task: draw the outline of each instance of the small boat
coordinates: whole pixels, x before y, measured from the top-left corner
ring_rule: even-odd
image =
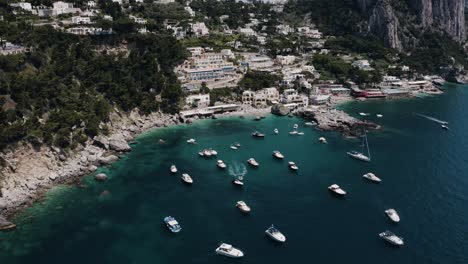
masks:
[[[391,244],[398,246],[400,246],[404,245],[404,243],[403,238],[397,236],[393,233],[387,230],[388,231],[383,232],[379,234],[380,237],[385,240]]]
[[[267,235],[274,240],[278,242],[284,243],[286,241],[286,237],[277,229],[272,225],[265,231],[266,236]]]
[[[364,131],[364,137],[363,141],[364,141],[361,146],[362,146],[362,152],[355,151],[351,151],[347,152],[348,155],[355,159],[367,162],[370,162],[371,160],[370,152],[367,137],[365,129]],[[367,151],[367,156],[363,154],[364,150],[364,147],[366,147]]]
[[[304,135],[305,133],[301,131],[296,134],[298,135]]]
[[[361,112],[360,114],[359,112],[359,115],[364,116],[368,116],[369,114],[370,113],[365,113]]]
[[[207,151],[209,151],[209,152],[212,156],[216,156],[218,154],[217,151],[216,151],[212,149],[211,149]]]
[[[207,149],[205,149],[197,153],[200,155],[200,156],[209,158],[210,157],[213,155],[211,150]]]
[[[181,178],[184,182],[188,184],[192,184],[193,182],[193,180],[189,174],[183,173],[185,174],[182,174]]]
[[[272,154],[275,158],[280,159],[284,159],[284,156],[278,151],[273,151],[273,154]]]
[[[297,129],[298,128],[298,124],[294,124],[293,127],[293,129]]]
[[[238,177],[232,181],[234,185],[236,185],[240,187],[242,187],[244,184],[241,178],[239,177]]]
[[[255,117],[255,121],[260,121],[262,118],[263,117],[257,116]]]
[[[275,134],[279,134],[279,130],[276,128],[275,127],[274,132]]]
[[[236,203],[236,207],[239,208],[240,211],[244,213],[248,213],[252,210],[251,209],[244,201],[239,201]]]
[[[226,164],[221,160],[218,160],[217,162],[217,166],[222,169],[225,169],[226,168]]]
[[[327,144],[327,142],[326,138],[322,137],[320,137],[319,140],[320,143]]]
[[[249,164],[255,167],[258,167],[259,165],[259,163],[253,158],[249,158],[247,161]]]
[[[440,126],[442,127],[440,128],[447,130],[450,128],[446,125],[444,124]]]
[[[384,116],[381,114],[377,114],[375,115],[379,118],[382,118]]]
[[[232,145],[229,147],[234,150],[237,150],[238,148],[236,146]]]
[[[238,148],[242,147],[241,146],[241,144],[236,142],[235,144],[234,142],[234,146]]]
[[[385,212],[387,215],[393,222],[398,223],[400,220],[400,218],[398,214],[395,209],[389,209],[385,210]]]
[[[171,232],[176,233],[180,232],[181,231],[181,227],[177,220],[173,217],[172,216],[168,216],[164,218],[164,222],[165,222],[167,227]]]
[[[296,135],[299,133],[296,131],[292,131],[288,133],[291,135]]]
[[[170,168],[171,173],[177,173],[177,169],[175,165],[172,165]]]
[[[333,184],[327,188],[329,189],[329,190],[337,194],[342,196],[346,195],[346,192],[342,189],[341,189],[339,185],[335,184]]]
[[[314,126],[314,122],[306,122],[305,125],[308,126]]]
[[[191,138],[192,139],[187,140],[187,143],[192,144],[196,144],[197,143],[195,139]]]
[[[266,136],[265,135],[257,131],[254,131],[252,134],[253,138],[254,137],[262,138]]]
[[[289,164],[288,165],[291,170],[296,171],[298,170],[298,166],[294,163],[296,162],[291,161],[287,163]]]
[[[244,253],[240,250],[236,248],[235,248],[231,245],[230,244],[222,243],[215,251],[217,254],[222,255],[233,258],[240,258],[244,256]]]
[[[365,174],[364,173],[363,178],[365,178],[373,182],[381,182],[381,179],[379,178],[374,174],[370,172]]]

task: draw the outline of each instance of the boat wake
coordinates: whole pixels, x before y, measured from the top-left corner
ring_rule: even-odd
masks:
[[[414,113],[417,115],[432,121],[442,124],[448,124],[448,122],[441,120],[438,119],[433,117],[418,113]]]
[[[245,165],[241,163],[236,162],[232,162],[228,169],[229,175],[230,175],[236,178],[243,178],[247,173],[247,169]]]

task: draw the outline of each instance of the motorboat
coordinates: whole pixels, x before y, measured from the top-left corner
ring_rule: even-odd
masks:
[[[359,112],[359,115],[364,116],[369,116],[370,114],[369,113],[365,113],[361,112],[360,114]]]
[[[218,160],[217,162],[217,166],[222,169],[225,169],[226,168],[226,164],[221,160]]]
[[[255,116],[255,121],[259,121],[263,118],[262,117],[258,116],[256,118]]]
[[[237,150],[238,148],[236,146],[232,145],[229,147],[234,150]]]
[[[305,125],[308,126],[313,126],[316,124],[313,122],[306,122]]]
[[[209,158],[210,157],[213,155],[211,150],[207,149],[205,149],[203,150],[198,153],[200,156]]]
[[[240,187],[241,187],[245,184],[244,183],[240,177],[235,178],[233,181],[232,181],[234,185],[236,185]]]
[[[321,137],[318,139],[320,143],[327,144],[328,143],[326,139],[327,138]]]
[[[252,134],[253,138],[254,137],[262,138],[266,136],[264,134],[257,131],[254,131]]]
[[[236,203],[236,207],[239,208],[240,211],[244,213],[248,213],[252,210],[251,209],[244,201],[239,201]]]
[[[388,242],[393,245],[400,246],[404,245],[404,243],[403,238],[399,237],[390,231],[387,230],[379,234],[380,237]]]
[[[298,124],[294,124],[293,127],[293,129],[297,129],[298,128]]]
[[[385,210],[385,212],[390,219],[394,222],[396,223],[400,222],[400,218],[398,214],[395,209],[389,209]]]
[[[237,142],[233,144],[235,145],[234,146],[238,148],[242,147],[241,146],[241,144]]]
[[[364,173],[363,178],[365,178],[373,182],[377,182],[377,183],[381,182],[381,179],[374,174],[370,172],[365,174]]]
[[[296,134],[298,135],[304,135],[305,133],[301,131]]]
[[[196,144],[197,143],[195,139],[191,138],[192,139],[189,139],[188,138],[187,143],[192,144]]]
[[[275,134],[279,134],[279,130],[276,128],[275,127],[274,132]]]
[[[230,244],[222,243],[215,251],[217,254],[222,255],[233,258],[240,258],[244,256],[244,253],[240,250],[236,248],[235,248],[231,245]]]
[[[181,177],[182,181],[183,181],[188,184],[192,184],[193,182],[193,180],[189,174],[184,173],[184,175],[183,173]]]
[[[288,133],[291,135],[296,135],[299,133],[296,131],[292,131]]]
[[[286,241],[286,237],[277,229],[272,225],[265,231],[266,236],[267,235],[274,240],[278,242],[284,243]]]
[[[259,163],[253,158],[249,158],[247,161],[249,164],[255,167],[258,167],[259,165]]]
[[[217,151],[216,151],[212,149],[211,149],[207,151],[209,151],[209,152],[212,156],[216,156],[218,154]]]
[[[272,154],[275,158],[280,159],[284,159],[284,156],[278,151],[273,151],[273,154]]]
[[[170,169],[171,173],[177,173],[178,170],[177,169],[175,165],[171,165]]]
[[[381,114],[377,114],[375,115],[379,118],[382,118],[384,116]]]
[[[447,130],[450,128],[446,125],[444,124],[440,126],[442,127],[440,128]]]
[[[296,171],[298,170],[298,166],[294,163],[296,162],[291,161],[287,163],[289,164],[288,165],[291,170]]]
[[[341,189],[339,185],[335,184],[333,184],[327,188],[329,189],[329,190],[339,195],[343,196],[347,193],[342,189]]]
[[[176,233],[180,232],[181,231],[181,227],[177,220],[173,217],[172,216],[168,216],[164,218],[164,221],[167,227],[171,232]]]

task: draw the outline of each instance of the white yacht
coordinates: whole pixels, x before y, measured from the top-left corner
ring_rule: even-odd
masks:
[[[304,135],[305,133],[301,131],[300,131],[296,134],[299,135]]]
[[[272,154],[275,158],[280,159],[284,159],[284,156],[278,151],[273,151],[273,154]]]
[[[388,242],[394,245],[400,246],[404,245],[404,243],[403,238],[397,236],[393,233],[387,230],[387,231],[380,233],[379,236]]]
[[[381,179],[374,174],[370,172],[365,174],[364,173],[363,178],[365,178],[373,182],[377,182],[377,183],[381,182]]]
[[[279,134],[279,130],[276,128],[275,127],[274,132],[275,134]]]
[[[244,213],[248,213],[252,210],[251,209],[244,201],[239,201],[236,203],[236,207],[239,208],[240,211]]]
[[[288,165],[291,170],[296,171],[298,170],[298,166],[294,163],[296,162],[291,161],[287,163],[289,164]]]
[[[211,149],[207,151],[209,151],[209,152],[212,156],[216,156],[218,154],[217,151],[213,150],[215,149]]]
[[[218,160],[217,162],[217,166],[222,169],[225,169],[226,168],[226,164],[221,160]]]
[[[183,173],[185,174],[182,174],[181,178],[184,182],[188,184],[192,184],[193,182],[193,180],[189,174]]]
[[[396,223],[400,222],[400,218],[398,214],[395,209],[389,209],[385,210],[385,212],[390,219],[394,222]]]
[[[322,137],[320,137],[319,140],[320,143],[327,144],[327,142],[326,138]]]
[[[364,131],[364,141],[362,144],[362,152],[354,151],[355,150],[347,152],[348,155],[355,159],[367,162],[370,162],[371,160],[370,152],[368,144],[367,136],[365,130]],[[364,150],[364,147],[366,147],[367,151],[367,155],[363,154]]]
[[[218,254],[233,258],[240,258],[244,256],[244,253],[240,250],[236,248],[229,244],[223,243],[214,251]]]
[[[288,133],[291,135],[296,135],[299,133],[296,131],[292,131]]]
[[[339,185],[335,184],[333,184],[327,188],[329,189],[329,190],[337,194],[342,196],[346,195],[346,192],[342,189],[341,189]]]
[[[197,143],[195,139],[191,138],[192,139],[189,139],[188,138],[187,143],[192,144],[196,144]]]
[[[170,168],[171,173],[177,173],[177,169],[175,165],[172,165]]]
[[[286,237],[277,229],[272,225],[264,232],[269,236],[269,237],[278,242],[284,243],[286,241]]]
[[[251,165],[255,167],[258,167],[259,165],[259,163],[253,158],[251,158],[246,161]]]
[[[237,177],[233,180],[233,184],[238,186],[241,187],[244,185],[244,184],[241,177]]]
[[[211,150],[207,149],[205,149],[197,153],[200,155],[200,156],[209,158],[210,156],[211,158],[212,154]]]
[[[382,118],[384,116],[381,114],[377,114],[375,115],[379,118]]]

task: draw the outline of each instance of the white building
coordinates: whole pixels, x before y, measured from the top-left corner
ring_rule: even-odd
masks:
[[[198,94],[196,95],[189,95],[186,99],[186,104],[192,107],[201,108],[205,108],[209,106],[210,102],[210,95],[208,94]]]
[[[352,63],[352,66],[356,67],[364,71],[371,71],[374,69],[371,66],[369,61],[364,59],[362,60],[357,60]]]
[[[103,30],[102,28],[88,27],[72,27],[74,28],[69,28],[65,31],[68,33],[78,35],[105,35],[112,34],[112,29],[108,30]]]
[[[249,37],[257,35],[256,34],[256,33],[253,29],[249,28],[239,28],[238,31],[240,35]]]
[[[268,42],[265,40],[267,40],[265,36],[257,36],[256,39],[257,37],[257,41],[260,45],[264,45]]]
[[[189,13],[190,16],[193,17],[195,16],[195,12],[193,10],[190,6],[187,6],[184,8],[187,13]]]
[[[216,81],[225,80],[236,75],[236,68],[232,62],[227,61],[227,56],[222,53],[213,53],[215,52],[205,53],[204,48],[198,47],[187,48],[191,52],[192,56],[181,65],[176,68],[176,72],[179,76],[179,80],[183,82],[196,83],[210,81]]]
[[[270,102],[270,104],[274,104],[278,102],[279,100],[279,93],[277,89],[273,87],[274,88],[267,88],[260,90],[256,92],[250,91],[244,91],[242,95],[242,104],[249,105],[251,105],[255,107],[264,107],[268,105]]]
[[[282,102],[286,104],[296,104],[298,108],[299,107],[307,107],[309,103],[309,99],[307,96],[300,94],[298,94],[296,90],[292,89],[285,89],[283,93]]]
[[[296,59],[296,57],[292,55],[288,55],[284,56],[280,55],[277,55],[276,59],[279,64],[284,65],[290,65],[294,63]]]
[[[73,16],[72,19],[72,23],[75,24],[90,24],[91,22],[91,21],[90,17],[77,16]]]
[[[23,9],[23,10],[31,12],[32,11],[32,7],[31,3],[27,2],[20,2],[18,3],[14,3],[10,4],[10,6],[15,7],[17,7]]]
[[[288,25],[285,25],[281,24],[276,27],[278,33],[285,35],[289,35],[289,34],[294,32],[294,28]]]
[[[198,22],[196,23],[192,23],[191,26],[191,30],[195,35],[196,36],[204,36],[209,35],[209,30],[206,26],[204,22]]]
[[[57,1],[59,2],[54,2],[53,5],[52,12],[54,16],[60,15],[63,14],[74,13],[82,11],[78,8],[74,8],[74,7],[73,3],[64,2],[62,1]]]
[[[173,3],[176,1],[174,0],[159,0],[155,1],[155,3],[160,4],[166,4]]]
[[[147,24],[147,20],[143,18],[136,17],[132,15],[130,15],[129,18],[133,20],[135,23],[145,25],[143,24]]]
[[[241,63],[242,66],[252,70],[267,71],[271,71],[274,64],[273,60],[267,56],[259,56],[253,55],[251,56],[247,56]]]
[[[96,8],[97,7],[97,3],[94,1],[88,1],[87,3],[87,7],[90,8]]]
[[[0,41],[0,55],[11,55],[20,54],[26,52],[26,49],[22,46],[13,44],[9,42],[3,42],[1,38]]]

